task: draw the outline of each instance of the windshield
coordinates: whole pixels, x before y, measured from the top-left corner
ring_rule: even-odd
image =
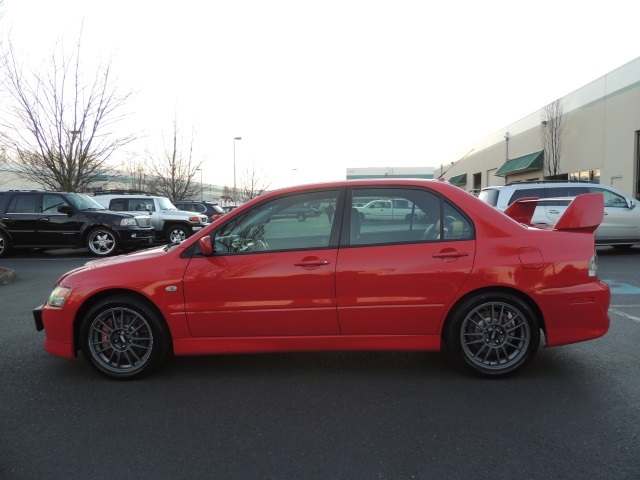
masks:
[[[162,197],[158,198],[158,202],[160,210],[177,210],[177,209],[171,202],[168,198]]]
[[[72,193],[74,194],[67,194],[67,198],[71,204],[72,203],[75,208],[81,211],[92,210],[108,210],[92,198],[84,194]]]

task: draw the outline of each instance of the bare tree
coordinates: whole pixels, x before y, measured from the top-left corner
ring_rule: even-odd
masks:
[[[271,184],[271,183],[266,180],[264,175],[258,172],[254,169],[250,170],[247,168],[240,180],[240,187],[237,193],[237,200],[241,203],[246,202],[267,192]]]
[[[544,151],[544,170],[546,175],[552,177],[557,176],[560,172],[560,164],[561,146],[564,133],[565,121],[562,101],[559,99],[547,105],[543,110],[541,125],[541,135]]]
[[[115,182],[118,188],[139,191],[147,191],[151,192],[155,191],[155,184],[154,175],[150,170],[144,160],[130,159],[125,161],[120,168],[120,174],[118,180]]]
[[[172,201],[187,200],[200,196],[201,192],[201,186],[195,179],[197,171],[201,168],[203,161],[194,159],[195,132],[192,128],[190,140],[185,144],[184,140],[180,133],[176,116],[174,120],[171,144],[168,146],[163,136],[164,151],[160,155],[148,154],[151,161],[150,170],[153,176],[152,180],[156,183],[154,190],[163,195],[169,197]]]
[[[2,87],[10,101],[3,105],[4,115],[0,124],[3,128],[2,141],[10,158],[15,161],[20,175],[46,188],[68,191],[82,191],[88,189],[91,183],[105,171],[105,163],[116,150],[134,140],[134,135],[117,135],[110,130],[126,115],[119,113],[132,93],[121,93],[111,78],[111,62],[98,66],[94,74],[87,75],[81,61],[81,34],[70,55],[65,53],[62,41],[58,42],[48,63],[44,61],[40,72],[25,72],[19,62],[13,45],[9,41],[7,50],[3,52],[3,70],[5,77]]]
[[[233,201],[233,189],[226,185],[224,185],[223,189],[223,193],[221,197],[221,199],[225,201],[226,202]]]

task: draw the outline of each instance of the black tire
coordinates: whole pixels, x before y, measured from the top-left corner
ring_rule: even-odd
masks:
[[[484,376],[497,377],[510,374],[520,369],[530,361],[536,353],[540,344],[540,322],[530,307],[516,296],[501,292],[478,294],[464,301],[454,309],[445,328],[445,340],[448,350],[467,367]]]
[[[110,229],[103,227],[98,227],[89,232],[86,239],[86,245],[90,253],[96,256],[103,257],[109,256],[115,254],[118,248],[118,240],[116,234]]]
[[[297,215],[297,217],[298,221],[302,222],[306,220],[306,216],[305,213],[301,212],[300,211]]]
[[[0,232],[0,258],[8,256],[10,251],[11,247],[9,239],[7,235],[1,231]]]
[[[175,244],[179,244],[191,235],[191,231],[186,227],[182,225],[172,225],[167,229],[166,236],[166,240],[170,243]]]
[[[169,351],[170,335],[164,322],[152,309],[136,298],[124,295],[119,295],[105,299],[89,310],[82,320],[80,331],[80,342],[83,353],[88,362],[101,373],[115,379],[129,379],[139,377],[150,372],[161,363]]]

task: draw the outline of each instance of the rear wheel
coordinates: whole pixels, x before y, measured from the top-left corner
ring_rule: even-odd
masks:
[[[10,246],[9,239],[7,235],[1,231],[0,232],[0,257],[4,257],[8,255],[10,250]]]
[[[299,212],[297,215],[297,217],[298,221],[302,222],[306,220],[306,214],[302,212]]]
[[[446,328],[445,339],[448,348],[457,359],[476,372],[486,376],[499,376],[509,374],[518,370],[531,360],[537,351],[540,343],[540,328],[538,318],[527,304],[511,294],[496,292],[474,296],[456,307]]]
[[[106,376],[119,379],[126,379],[140,376],[147,373],[160,364],[169,350],[170,337],[163,321],[146,305],[135,298],[127,296],[116,296],[104,300],[92,308],[85,316],[82,322],[80,333],[81,346],[85,357],[93,367]]]

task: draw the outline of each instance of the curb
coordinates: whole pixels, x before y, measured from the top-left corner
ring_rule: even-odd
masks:
[[[0,285],[4,285],[9,283],[13,281],[16,277],[16,275],[14,271],[10,269],[2,268],[0,268]]]

